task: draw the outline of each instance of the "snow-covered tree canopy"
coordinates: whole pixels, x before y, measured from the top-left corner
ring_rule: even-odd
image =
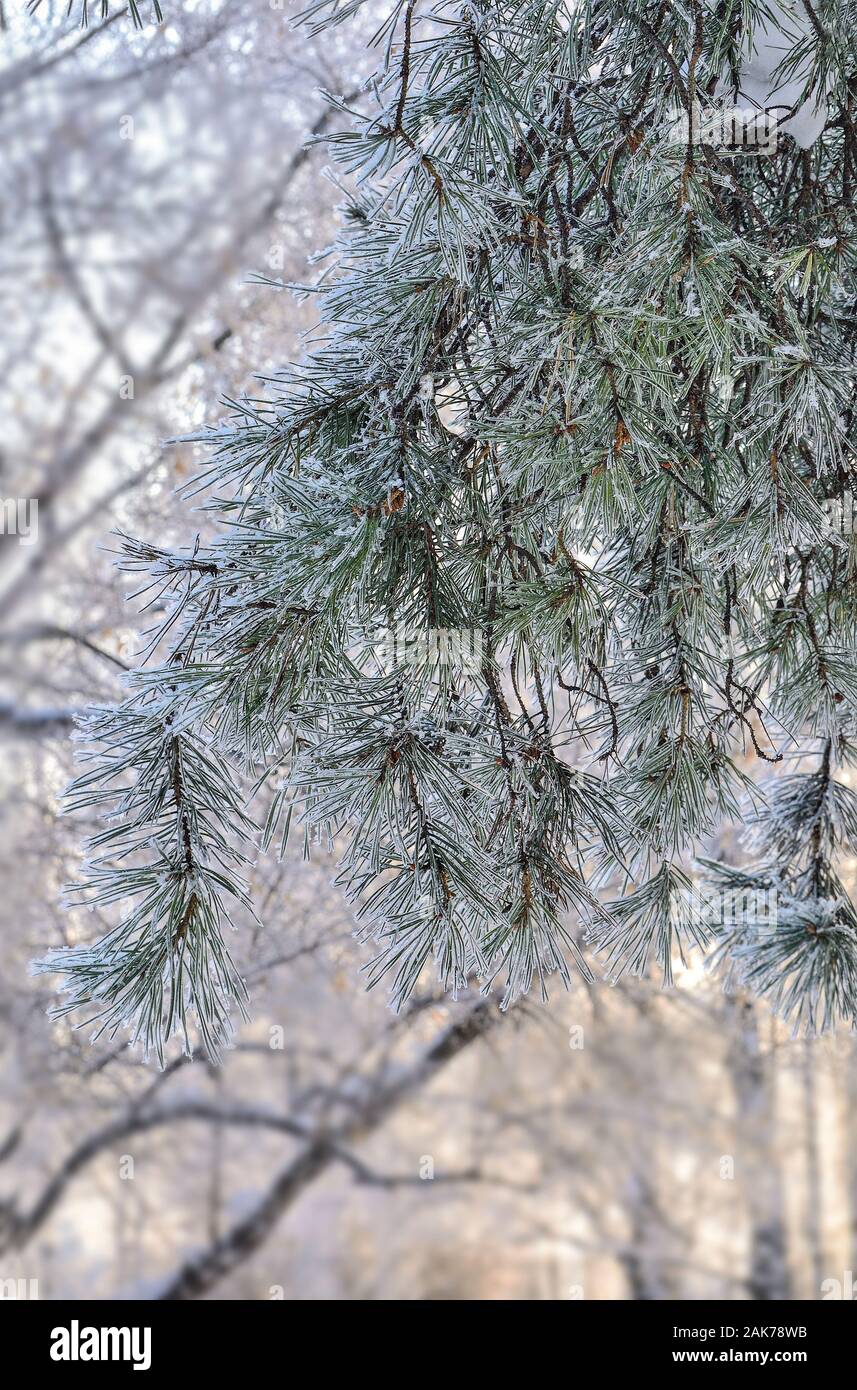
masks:
[[[286,369],[207,434],[206,502],[225,527],[218,543],[176,554],[128,540],[125,563],[172,603],[160,640],[164,662],[140,669],[120,710],[97,710],[81,730],[88,760],[70,805],[105,809],[80,892],[121,912],[107,937],[42,962],[68,976],[69,1002],[155,1047],[188,1019],[212,1047],[244,993],[224,941],[230,900],[243,900],[241,845],[256,834],[235,788],[253,784],[263,845],[282,849],[290,829],[343,844],[340,880],[379,950],[370,971],[401,1003],[432,959],[449,988],[504,977],[510,999],[553,973],[662,969],[694,943],[796,1020],[819,1028],[857,1013],[857,916],[839,876],[841,853],[857,845],[857,796],[845,782],[855,740],[857,572],[850,509],[855,381],[853,4],[525,0],[401,1],[379,34],[384,64],[359,113],[340,102],[339,132],[328,141],[343,189],[343,231],[313,289],[322,325],[302,364]],[[731,867],[706,859],[707,891],[691,887],[697,854],[714,854],[719,832],[748,821],[747,856]],[[307,13],[314,27],[347,21],[362,0],[332,1]],[[757,113],[773,113],[763,145],[754,144]]]

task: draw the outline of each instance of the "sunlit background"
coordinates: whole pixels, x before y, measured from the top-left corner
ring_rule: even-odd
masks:
[[[317,40],[291,27],[291,12],[259,0],[170,0],[167,24],[137,33],[121,14],[81,31],[46,0],[34,17],[7,2],[0,12],[0,354],[0,497],[38,500],[38,536],[0,535],[0,874],[0,1295],[49,1298],[197,1296],[186,1262],[210,1254],[204,1296],[233,1299],[769,1299],[851,1297],[857,1260],[857,1051],[850,1037],[798,1040],[690,961],[669,993],[636,981],[576,987],[498,1014],[424,986],[405,1013],[393,1016],[382,993],[365,993],[350,909],[333,885],[334,857],[261,859],[251,873],[262,929],[245,924],[235,949],[253,993],[253,1013],[221,1067],[178,1056],[160,1073],[117,1039],[90,1046],[88,1031],[48,1020],[52,982],[27,970],[44,948],[100,933],[106,921],[62,910],[62,887],[78,870],[83,818],[58,819],[59,795],[71,772],[73,712],[117,696],[150,621],[113,565],[116,528],[162,543],[189,543],[208,524],[178,492],[198,463],[193,446],[162,443],[218,416],[221,399],[265,390],[259,379],[296,354],[314,305],[262,281],[314,282],[344,194],[326,174],[324,149],[303,142],[329,119],[319,88],[358,101],[378,9]]]

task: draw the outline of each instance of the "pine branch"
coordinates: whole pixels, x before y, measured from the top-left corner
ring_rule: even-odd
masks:
[[[218,946],[219,878],[230,789],[198,766],[205,747],[254,783],[265,820],[262,845],[285,849],[290,833],[343,846],[338,880],[377,951],[368,971],[400,1007],[432,964],[449,991],[501,979],[506,1003],[528,989],[591,974],[580,945],[586,937],[612,973],[661,971],[715,942],[714,959],[808,1028],[857,1017],[852,909],[838,863],[855,819],[840,767],[856,759],[857,552],[851,531],[830,521],[851,495],[857,340],[851,64],[828,3],[787,12],[753,0],[741,11],[625,0],[588,0],[571,14],[559,0],[439,6],[428,23],[410,0],[392,8],[369,114],[334,101],[346,125],[326,138],[352,196],[325,275],[312,287],[320,324],[304,356],[194,439],[211,449],[202,477],[220,539],[176,553],[125,539],[125,562],[169,616],[150,641],[173,658],[137,676],[137,694],[106,738],[153,791],[134,824],[156,824],[170,892],[123,856],[114,892],[136,871],[145,907],[84,966],[76,1002],[103,993],[111,1028],[129,1016],[151,1042],[191,1004],[219,1032],[233,972]],[[696,903],[690,865],[718,835],[749,821],[747,856],[761,855],[759,888],[783,894],[780,917],[732,922]],[[217,976],[213,1013],[204,971],[172,984],[196,941],[208,943]],[[360,0],[323,1],[304,16],[315,30],[348,18]],[[756,146],[758,114],[777,111],[766,148]],[[144,758],[133,720],[151,717],[148,742],[158,758]],[[726,129],[739,94],[757,114]]]

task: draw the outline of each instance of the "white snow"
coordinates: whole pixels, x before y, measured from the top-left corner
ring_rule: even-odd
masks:
[[[796,107],[794,114],[777,126],[779,131],[790,134],[801,148],[807,149],[817,140],[827,120],[826,93],[815,91],[807,101],[799,102],[812,66],[813,48],[809,49],[802,61],[784,78],[775,74],[792,47],[812,33],[810,21],[798,0],[770,0],[770,17],[762,17],[753,30],[752,48],[741,69],[737,99],[744,99],[760,110],[782,109],[784,113]],[[721,100],[732,92],[731,82],[723,79],[715,96]]]

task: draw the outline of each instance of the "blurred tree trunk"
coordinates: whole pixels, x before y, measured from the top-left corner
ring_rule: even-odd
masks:
[[[818,1143],[818,1111],[813,1041],[807,1038],[802,1047],[802,1073],[805,1145],[807,1172],[806,1208],[807,1216],[807,1237],[812,1275],[812,1298],[819,1299],[824,1276],[824,1255],[821,1222],[821,1210],[822,1192],[820,1158]]]
[[[782,1184],[777,1149],[773,1078],[769,1063],[762,1051],[754,1005],[751,999],[738,993],[727,1000],[727,1016],[734,1024],[733,1039],[726,1057],[735,1099],[738,1148],[743,1157],[736,1165],[749,1200],[751,1229],[748,1286],[752,1299],[760,1301],[788,1300],[793,1296],[787,1258],[787,1241]]]
[[[211,1127],[210,1140],[210,1164],[206,1208],[206,1218],[207,1238],[209,1242],[216,1242],[221,1236],[221,1214],[223,1205],[224,1153],[224,1126],[216,1120]],[[209,1072],[219,1104],[223,1103],[223,1067],[210,1066]]]
[[[857,1050],[856,1048],[846,1062],[846,1089],[848,1109],[849,1129],[848,1158],[848,1174],[850,1221],[850,1259],[849,1268],[853,1271],[857,1271]]]
[[[676,1294],[668,1275],[668,1267],[663,1259],[664,1221],[653,1182],[653,1169],[646,1170],[646,1164],[634,1165],[627,1187],[626,1200],[630,1222],[630,1237],[628,1249],[622,1256],[622,1263],[628,1281],[630,1298],[635,1301],[663,1301],[672,1299]]]

